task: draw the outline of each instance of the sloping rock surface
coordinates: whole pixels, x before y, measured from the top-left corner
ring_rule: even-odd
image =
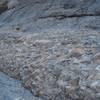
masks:
[[[99,29],[100,19],[99,17],[100,13],[100,0],[20,0],[16,8],[10,9],[6,12],[0,16],[1,27],[4,27],[5,29],[10,30],[16,30],[16,27],[20,27],[20,30],[25,32],[28,31],[38,31],[47,30],[51,28],[57,28],[62,27],[66,28],[67,27],[76,28],[80,29],[82,26],[82,28]],[[64,18],[69,18],[69,19],[65,21],[60,19],[66,19]],[[13,5],[14,7],[14,3],[9,3]],[[57,25],[60,23],[60,24],[58,27]],[[15,1],[17,0],[13,0],[13,2]],[[11,2],[11,1],[12,0],[8,1]],[[16,2],[15,3],[16,5]],[[80,18],[77,18],[78,17]],[[6,28],[5,27],[6,25]]]

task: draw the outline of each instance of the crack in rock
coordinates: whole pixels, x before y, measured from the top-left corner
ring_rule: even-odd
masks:
[[[52,18],[61,19],[70,18],[83,17],[89,17],[96,16],[100,16],[99,12],[98,14],[79,14],[67,15],[61,14],[63,15],[51,15],[47,16],[39,17],[39,19]]]

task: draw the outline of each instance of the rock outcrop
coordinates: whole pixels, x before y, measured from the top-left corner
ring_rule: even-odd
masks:
[[[6,11],[5,13],[0,16],[0,20],[1,24],[0,27],[4,27],[7,26],[6,29],[9,30],[16,27],[21,27],[21,29],[19,30],[26,32],[32,31],[36,32],[41,30],[46,30],[50,29],[54,27],[59,29],[58,27],[66,28],[66,25],[68,29],[68,27],[75,28],[75,29],[78,28],[78,30],[83,29],[91,29],[95,30],[95,29],[99,30],[100,26],[100,17],[99,19],[100,13],[100,1],[98,0],[62,0],[56,1],[58,0],[23,0],[16,2],[16,0],[12,1],[17,3],[15,9],[11,9]],[[10,4],[12,4],[11,2]],[[16,30],[15,28],[14,30]],[[60,23],[62,24],[59,24]]]
[[[0,15],[0,70],[5,73],[11,77],[15,78],[22,81],[22,86],[30,90],[33,95],[44,100],[100,100],[100,0],[18,0],[19,3],[16,7],[9,9]]]

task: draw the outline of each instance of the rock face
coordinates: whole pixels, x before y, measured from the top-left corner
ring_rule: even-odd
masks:
[[[38,99],[40,98],[44,100],[100,100],[100,58],[100,14],[100,0],[18,0],[19,4],[13,10],[13,7],[0,15],[0,70],[10,76],[18,79],[22,81],[22,85],[30,90],[32,94],[36,96]]]
[[[0,35],[0,65],[0,69],[4,72],[8,74],[9,76],[17,78],[21,80],[25,87],[29,89],[36,97],[40,97],[44,100],[54,99],[55,100],[64,100],[68,99],[70,100],[75,99],[75,100],[79,99],[86,100],[98,100],[100,99],[98,95],[96,95],[100,93],[100,74],[99,63],[97,62],[97,58],[99,54],[100,50],[99,44],[100,42],[100,35],[97,33],[82,33],[74,32],[72,35],[72,32],[68,33],[64,32],[65,33],[59,32],[53,31],[55,32],[45,33],[21,34],[5,34],[5,33]]]
[[[0,19],[1,23],[1,27],[5,26],[6,25],[7,30],[9,30],[17,26],[21,26],[21,28],[20,30],[25,32],[28,31],[40,31],[40,29],[44,31],[44,29],[47,30],[51,28],[52,25],[52,28],[57,28],[61,27],[65,29],[67,25],[67,28],[71,27],[72,28],[78,28],[78,30],[82,28],[88,29],[99,30],[100,26],[100,17],[99,19],[100,11],[100,0],[64,0],[28,0],[20,0],[16,2],[16,0],[10,0],[10,3],[8,2],[8,6],[12,8],[16,3],[18,4],[16,8],[17,9],[11,9],[6,12],[6,16],[4,16],[5,14],[1,15]],[[13,5],[12,7],[10,6],[9,5]],[[9,24],[6,23],[10,22],[9,23]],[[58,24],[61,23],[63,24]]]

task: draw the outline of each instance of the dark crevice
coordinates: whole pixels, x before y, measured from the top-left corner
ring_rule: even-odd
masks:
[[[4,6],[0,7],[0,14],[1,14],[7,10],[8,10],[8,7],[7,6]]]
[[[1,4],[0,5],[0,14],[1,14],[7,10],[8,10],[8,6],[7,5],[8,1],[6,1]]]
[[[100,14],[79,14],[67,15],[61,14],[63,15],[52,15],[41,17],[39,17],[39,19],[52,18],[59,19],[72,18],[83,17],[87,17],[91,16],[89,17],[94,16],[100,16]]]

